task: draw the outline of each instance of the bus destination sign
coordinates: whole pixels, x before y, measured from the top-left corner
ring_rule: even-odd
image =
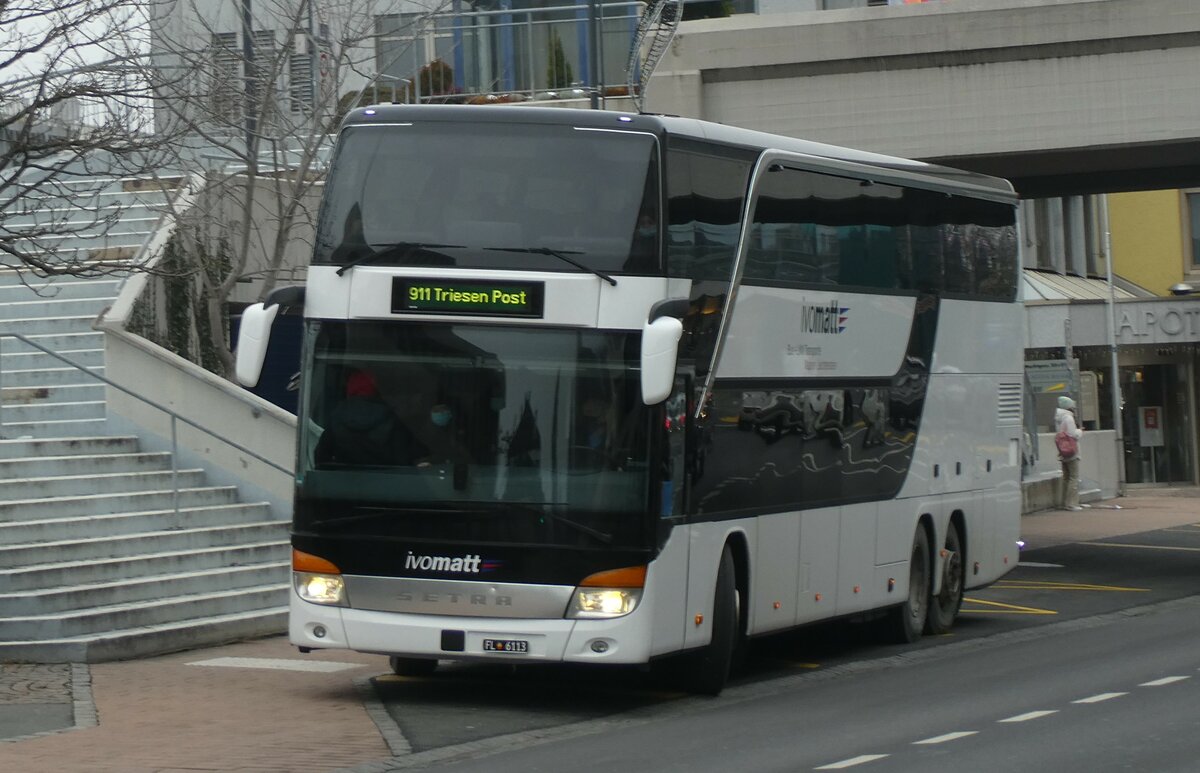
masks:
[[[403,277],[394,277],[391,304],[393,313],[459,314],[464,315],[540,318],[543,314],[544,283],[540,282],[495,282],[483,280],[452,280]]]

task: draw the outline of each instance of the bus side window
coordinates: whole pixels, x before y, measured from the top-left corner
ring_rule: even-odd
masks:
[[[668,154],[667,174],[668,218],[667,274],[671,276],[728,281],[732,274],[750,161],[682,150],[670,150]]]

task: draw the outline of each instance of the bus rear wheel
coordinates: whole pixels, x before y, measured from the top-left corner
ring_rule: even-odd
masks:
[[[389,661],[390,668],[396,675],[405,676],[430,676],[436,669],[439,662],[435,659],[413,658],[408,657],[390,656]]]
[[[933,597],[926,623],[926,632],[935,635],[944,634],[950,631],[956,619],[963,600],[964,590],[964,560],[962,540],[957,524],[950,522],[944,546],[945,556],[940,593]]]
[[[711,641],[707,646],[685,659],[682,676],[683,687],[689,692],[715,696],[720,694],[728,679],[738,638],[739,616],[739,598],[736,584],[735,567],[731,550],[727,545],[723,551],[719,567],[715,589]]]
[[[924,526],[918,526],[914,538],[910,559],[908,596],[904,603],[889,610],[887,621],[887,639],[896,643],[911,643],[920,638],[925,626],[930,602],[932,574],[928,535]]]

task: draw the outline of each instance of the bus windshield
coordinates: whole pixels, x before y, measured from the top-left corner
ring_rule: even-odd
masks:
[[[309,374],[300,414],[301,437],[295,527],[301,533],[586,546],[643,546],[647,538],[649,410],[640,401],[637,333],[480,325],[454,325],[361,321],[311,321],[304,353]]]
[[[343,131],[326,187],[313,258],[315,264],[452,266],[467,268],[511,268],[563,271],[572,260],[587,270],[649,275],[662,274],[658,258],[659,186],[657,143],[652,135],[628,132],[579,130],[567,125],[493,124],[483,121],[464,123],[430,121],[407,124],[352,126]]]

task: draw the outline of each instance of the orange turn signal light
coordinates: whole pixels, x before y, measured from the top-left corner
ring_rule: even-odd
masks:
[[[323,558],[297,550],[293,548],[292,553],[292,567],[293,571],[327,574],[341,574],[341,570],[333,563]]]
[[[644,588],[647,568],[645,565],[604,571],[593,574],[585,578],[579,583],[580,587],[636,588]]]

